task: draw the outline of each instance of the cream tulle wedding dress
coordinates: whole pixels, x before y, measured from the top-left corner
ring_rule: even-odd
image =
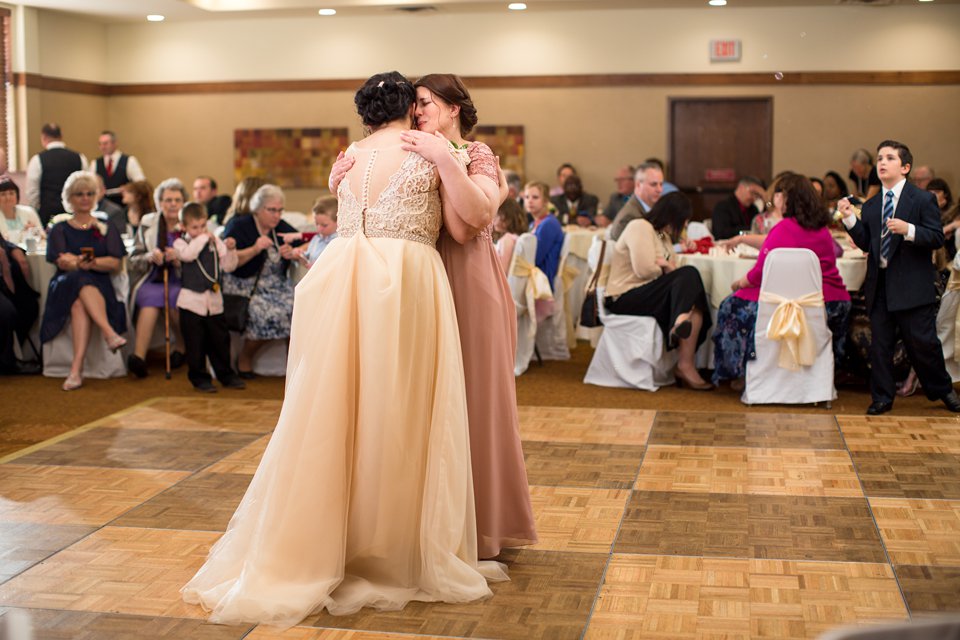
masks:
[[[446,274],[435,246],[442,219],[435,166],[418,155],[402,151],[387,129],[348,149],[358,160],[339,188],[339,234],[297,287],[287,369],[285,399],[276,428],[257,471],[224,536],[213,547],[205,564],[182,591],[184,599],[210,610],[212,623],[258,622],[289,627],[322,607],[334,614],[350,614],[365,606],[397,610],[410,601],[466,602],[489,596],[487,581],[507,578],[501,564],[478,561],[464,381],[456,316]]]

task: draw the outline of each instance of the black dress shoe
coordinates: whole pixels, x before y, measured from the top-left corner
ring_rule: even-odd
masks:
[[[248,371],[238,370],[238,377],[245,380],[251,380],[256,378],[256,374],[252,370]]]
[[[127,359],[127,364],[128,370],[138,378],[145,378],[148,374],[146,362],[141,358],[133,354],[130,354]]]
[[[232,377],[223,381],[222,384],[224,388],[239,390],[242,390],[246,388],[246,384],[240,379],[236,377]]]
[[[876,401],[869,406],[867,410],[867,415],[880,415],[887,412],[891,411],[893,407],[893,402],[884,402]]]
[[[217,389],[215,387],[210,381],[203,381],[198,383],[194,384],[194,389],[201,392],[210,393],[216,393]]]
[[[0,371],[0,375],[37,375],[42,373],[42,367],[39,362],[15,360],[12,366]]]
[[[949,411],[954,412],[960,413],[960,398],[955,391],[951,391],[941,399],[945,406]]]
[[[170,365],[171,369],[177,369],[183,366],[185,362],[185,356],[183,352],[177,351],[173,351],[170,356]]]

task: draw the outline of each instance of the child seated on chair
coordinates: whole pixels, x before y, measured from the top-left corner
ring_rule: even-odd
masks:
[[[308,245],[299,247],[294,250],[294,255],[299,262],[308,268],[316,262],[322,252],[337,235],[337,216],[338,202],[336,197],[331,195],[317,198],[312,208],[315,223],[318,233],[311,238]],[[285,242],[303,239],[303,233],[297,234],[283,234]],[[289,239],[285,236],[295,236]]]
[[[211,393],[216,391],[206,367],[208,357],[217,377],[225,388],[242,389],[246,386],[230,365],[230,338],[226,323],[220,278],[222,273],[233,271],[237,265],[237,253],[235,249],[228,250],[224,243],[207,230],[207,213],[203,204],[191,202],[182,207],[181,222],[186,234],[174,241],[173,248],[182,265],[182,287],[175,305],[179,308],[188,366],[188,377],[196,390]]]

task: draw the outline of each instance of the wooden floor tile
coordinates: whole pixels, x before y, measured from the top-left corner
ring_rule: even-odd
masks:
[[[774,496],[635,491],[628,506],[615,547],[615,552],[673,555],[865,562],[885,562],[885,554],[866,501],[862,499],[795,496]]]
[[[206,471],[213,473],[224,473],[253,475],[258,467],[263,454],[270,439],[269,434],[240,449],[207,468]]]
[[[563,407],[538,407],[520,406],[519,411],[521,437],[523,441],[532,440],[554,442],[567,442],[633,445],[645,445],[656,413],[652,411],[613,409],[590,409]]]
[[[637,490],[658,491],[678,491],[704,493],[736,493],[778,495],[834,496],[858,497],[863,494],[851,460],[847,452],[838,450],[790,449],[768,449],[745,447],[684,447],[668,445],[649,445],[635,486]]]
[[[878,451],[852,451],[851,455],[863,485],[864,492],[869,496],[939,499],[960,499],[960,455],[944,453],[894,452]]]
[[[960,612],[960,566],[941,567],[906,565],[897,565],[895,570],[908,605],[912,615],[954,613]]]
[[[194,471],[217,461],[259,438],[258,434],[230,432],[98,427],[62,441],[50,445],[21,458],[16,462],[26,464],[63,465],[187,470]]]
[[[160,617],[135,616],[118,614],[47,610],[43,609],[15,609],[20,613],[29,616],[36,640],[240,640],[250,630],[250,626],[228,626],[209,624],[196,620]]]
[[[188,476],[187,472],[128,469],[30,465],[17,463],[0,465],[0,521],[100,526],[147,500]]]
[[[246,400],[238,398],[208,398],[199,396],[191,398],[165,398],[134,409],[128,412],[100,421],[101,426],[121,428],[215,431],[222,430],[263,434],[271,432],[276,425],[281,403],[276,401],[258,400]]]
[[[96,530],[95,527],[75,525],[54,525],[17,522],[0,522],[0,584],[50,555],[70,545]]]
[[[441,637],[420,635],[412,636],[384,632],[354,631],[335,629],[319,629],[298,626],[284,631],[279,631],[265,627],[258,627],[243,639],[246,640],[441,640]]]
[[[522,443],[529,483],[535,485],[558,486],[573,486],[593,488],[630,489],[644,454],[644,446],[606,444],[545,442],[528,440]]]
[[[117,526],[212,531],[225,531],[251,480],[251,475],[204,473],[189,478],[120,517],[110,524]]]
[[[531,548],[541,550],[609,553],[630,494],[629,490],[610,490],[531,486],[530,491],[539,543]]]
[[[399,633],[462,637],[495,638],[507,640],[567,639],[576,640],[583,632],[607,559],[607,554],[565,553],[528,550],[509,550],[499,558],[508,564],[511,581],[491,584],[494,596],[484,601],[459,605],[411,603],[402,611],[386,612],[364,609],[351,616],[332,616],[325,614],[308,618],[301,625]]]
[[[106,527],[22,573],[0,586],[0,606],[112,613],[197,619],[206,617],[200,607],[183,603],[178,591],[200,568],[211,546],[222,534],[211,532],[155,530],[116,527]]]
[[[922,453],[949,453],[960,454],[960,418],[953,417],[935,418],[913,418],[884,416],[878,417],[856,416],[837,416],[837,420],[843,433],[848,448],[852,451],[872,451]]]
[[[650,434],[649,444],[691,446],[720,446],[776,448],[843,449],[843,441],[833,416],[768,413],[715,413],[660,411],[657,416]]]
[[[71,430],[74,427],[65,422],[48,423],[22,422],[4,422],[0,428],[0,458],[6,455],[57,436]]]
[[[614,554],[586,635],[587,640],[695,639],[706,638],[775,638],[781,640],[813,638],[836,626],[878,620],[905,619],[907,615],[892,569],[886,564],[871,564],[621,555]]]
[[[924,565],[960,567],[960,500],[947,501],[936,500],[871,498],[869,502],[892,562],[896,565]]]

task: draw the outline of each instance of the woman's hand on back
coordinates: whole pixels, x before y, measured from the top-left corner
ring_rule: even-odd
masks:
[[[401,132],[400,136],[404,143],[401,147],[403,150],[416,152],[425,159],[436,164],[441,161],[444,156],[449,153],[451,147],[449,141],[440,133],[430,134],[416,130],[410,130]]]
[[[328,179],[328,188],[331,194],[336,194],[339,186],[345,176],[355,163],[355,158],[351,156],[345,156],[344,152],[340,151],[335,162],[332,167],[330,175]]]

